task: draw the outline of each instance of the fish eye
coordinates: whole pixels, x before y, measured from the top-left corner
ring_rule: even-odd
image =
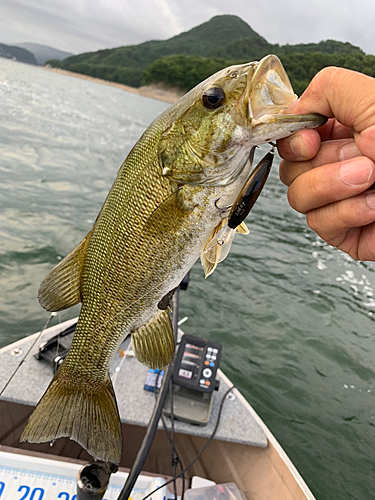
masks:
[[[222,88],[218,87],[212,87],[208,89],[205,92],[202,97],[203,106],[209,109],[216,109],[220,107],[225,101],[225,94]]]

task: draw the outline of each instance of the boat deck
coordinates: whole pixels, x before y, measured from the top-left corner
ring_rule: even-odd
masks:
[[[235,482],[249,500],[315,500],[313,495],[271,432],[238,390],[234,389],[224,404],[217,432],[203,456],[199,455],[214,430],[223,396],[232,385],[228,378],[218,369],[217,376],[220,381],[219,391],[214,391],[211,418],[207,425],[201,426],[175,421],[175,446],[184,468],[189,464],[186,479],[199,476],[219,484]],[[0,398],[0,446],[6,452],[56,458],[75,462],[92,461],[92,457],[75,442],[67,438],[58,439],[51,447],[49,443],[36,444],[19,442],[20,435],[31,412],[52,379],[53,369],[49,363],[35,359],[39,345],[73,324],[75,319],[50,328],[43,333],[42,338],[37,339],[36,333],[0,350],[0,388],[4,387],[32,345],[37,340],[30,353]],[[146,428],[154,407],[155,394],[144,390],[148,369],[131,356],[121,357],[117,354],[111,367],[122,422],[123,452],[120,467],[131,468],[146,432]],[[164,477],[173,475],[170,442],[160,424],[143,467],[145,472]],[[171,422],[167,416],[166,421],[168,428]]]
[[[123,424],[134,425],[142,427],[147,427],[155,402],[155,397],[154,393],[144,390],[144,385],[148,371],[147,367],[138,362],[134,357],[127,356],[124,361],[117,353],[111,367],[111,375],[122,364],[115,381],[115,388],[121,420]],[[1,399],[8,402],[20,404],[32,407],[36,405],[49,383],[53,375],[52,368],[47,362],[38,360],[34,356],[37,352],[40,344],[58,333],[76,320],[69,321],[51,328],[42,335],[5,391]],[[231,395],[224,403],[219,427],[215,436],[216,440],[226,441],[265,448],[268,442],[265,434],[251,414],[237,396]],[[180,421],[175,421],[175,432],[200,437],[209,437],[213,432],[222,398],[230,386],[230,381],[218,370],[218,377],[220,381],[219,391],[214,391],[211,417],[209,423],[204,426],[191,424]],[[30,347],[38,334],[37,333],[0,350],[0,389],[4,386],[10,376],[16,369],[23,357]],[[167,425],[171,421],[166,417]],[[159,429],[163,425],[159,421]]]

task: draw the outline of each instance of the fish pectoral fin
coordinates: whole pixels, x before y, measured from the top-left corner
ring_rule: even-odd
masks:
[[[83,378],[79,373],[72,373],[64,367],[65,361],[59,369],[27,422],[20,439],[21,442],[27,441],[32,443],[51,442],[61,437],[68,437],[77,442],[95,458],[108,462],[119,464],[122,452],[122,430],[113,387],[109,374],[104,381]]]
[[[38,299],[42,307],[48,311],[61,311],[77,304],[81,301],[81,277],[88,245],[91,238],[92,229],[75,249],[70,252],[58,265],[54,267],[41,283],[38,293]]]
[[[222,262],[228,256],[233,240],[236,230],[229,228],[226,222],[216,235],[207,243],[201,257],[202,263],[205,270],[205,278],[211,274],[216,268],[218,263]]]
[[[133,349],[138,360],[142,363],[153,369],[160,369],[164,368],[170,364],[173,358],[175,347],[172,323],[169,314],[166,310],[159,310],[147,323],[131,334]]]
[[[246,235],[250,233],[250,232],[245,223],[243,222],[238,226],[236,228],[236,233],[242,234]]]
[[[201,254],[201,263],[204,270],[205,275],[205,279],[213,273],[217,266],[220,255],[220,249],[217,257],[215,253],[215,256],[213,257],[214,261],[215,262],[211,262],[211,260],[208,260],[203,252]]]
[[[216,268],[220,258],[221,252],[221,248],[218,244],[211,245],[212,243],[217,241],[217,235],[220,230],[224,227],[227,222],[227,219],[222,219],[219,223],[214,229],[206,243],[201,253],[201,263],[203,267],[205,274],[205,279],[213,273]],[[209,245],[212,247],[208,250]]]
[[[205,278],[206,278],[213,273],[219,263],[225,259],[229,253],[235,233],[238,232],[244,234],[248,234],[249,232],[245,224],[243,223],[234,230],[228,227],[227,223],[227,219],[223,219],[214,229],[201,254],[201,261],[205,274]]]

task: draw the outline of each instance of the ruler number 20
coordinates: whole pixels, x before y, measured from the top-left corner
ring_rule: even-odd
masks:
[[[32,500],[42,500],[42,499],[44,495],[44,489],[40,488],[35,488],[31,491],[31,495],[29,496],[28,496],[30,492],[30,487],[26,485],[23,485],[18,488],[19,493],[20,492],[24,490],[25,490],[25,492],[21,498],[18,500],[27,500],[25,499]],[[38,494],[38,497],[35,496]]]

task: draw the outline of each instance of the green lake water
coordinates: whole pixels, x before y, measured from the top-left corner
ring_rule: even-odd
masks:
[[[222,368],[243,393],[269,427],[301,473],[318,500],[369,500],[375,497],[375,356],[374,311],[375,264],[357,262],[323,242],[307,227],[305,219],[288,207],[285,188],[279,180],[276,165],[260,198],[247,222],[251,235],[236,235],[231,254],[206,281],[199,262],[193,267],[189,288],[180,295],[180,317],[188,316],[184,332],[213,338],[223,344]],[[91,228],[120,165],[133,145],[148,125],[168,105],[113,88],[43,70],[0,58],[0,347],[41,329],[49,315],[39,305],[36,297],[39,284],[52,267],[73,248]],[[78,307],[57,316],[56,322],[78,314]]]

